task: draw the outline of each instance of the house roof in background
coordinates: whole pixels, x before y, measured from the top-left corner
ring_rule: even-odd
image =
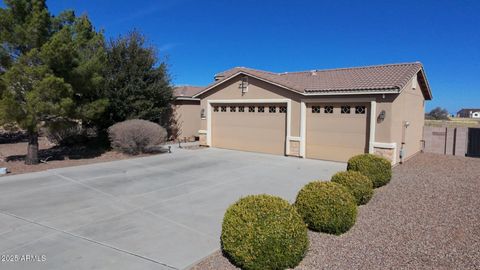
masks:
[[[408,82],[415,74],[419,74],[418,79],[422,85],[424,90],[424,95],[427,100],[432,98],[430,89],[421,62],[413,62],[411,63],[391,64],[371,66],[308,71],[276,73],[248,68],[242,67],[236,67],[220,73],[215,76],[218,80],[213,83],[197,94],[198,95],[240,74],[252,76],[269,82],[298,93],[312,95],[319,95],[327,93],[331,94],[335,94],[373,92],[388,92],[397,93],[403,89]]]
[[[205,87],[200,86],[196,86],[184,85],[185,86],[180,86],[174,87],[173,95],[177,98],[182,98],[182,97],[186,98],[190,98],[192,97],[203,90]]]
[[[480,108],[475,109],[471,109],[463,108],[457,112],[457,114],[460,113],[465,113],[476,112],[480,111]]]

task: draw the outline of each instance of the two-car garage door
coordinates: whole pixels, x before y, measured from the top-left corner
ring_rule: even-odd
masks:
[[[286,105],[274,104],[219,104],[212,107],[212,146],[222,148],[247,151],[283,155],[285,154],[286,118]]]
[[[214,104],[212,108],[212,133],[211,142],[213,147],[281,155],[285,155],[286,129],[287,108],[285,104]],[[368,152],[369,130],[369,103],[334,103],[330,104],[314,103],[307,103],[306,120],[306,131],[305,154],[307,158],[341,161],[346,161],[352,156],[363,153]],[[301,121],[301,119],[292,119],[292,121]]]

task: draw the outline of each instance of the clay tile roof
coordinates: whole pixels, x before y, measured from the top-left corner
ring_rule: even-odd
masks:
[[[181,86],[175,87],[173,93],[174,97],[192,97],[196,94],[202,91],[206,87],[184,85],[186,86]]]
[[[419,62],[414,62],[410,63],[391,64],[372,66],[345,68],[296,72],[275,73],[242,67],[237,67],[215,75],[218,80],[204,89],[208,89],[226,80],[231,76],[240,72],[249,75],[255,76],[279,85],[294,91],[302,93],[344,92],[350,92],[366,90],[373,91],[380,90],[401,90],[415,74],[422,70],[421,78],[424,82],[427,89],[427,98],[431,98],[430,90],[423,71],[423,65]]]

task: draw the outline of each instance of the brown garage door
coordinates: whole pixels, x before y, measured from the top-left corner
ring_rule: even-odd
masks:
[[[284,155],[285,151],[286,117],[286,106],[277,104],[260,104],[262,105],[245,104],[233,105],[230,104],[226,105],[213,105],[212,112],[212,146],[214,147],[238,150],[273,154]]]
[[[369,119],[369,108],[368,104],[307,104],[306,143],[306,154],[307,158],[320,159],[338,161],[346,161],[352,156],[363,153],[368,152],[369,125],[367,120]]]

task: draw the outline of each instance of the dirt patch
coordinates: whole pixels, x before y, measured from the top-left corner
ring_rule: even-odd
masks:
[[[10,171],[9,175],[33,172],[56,168],[75,166],[94,163],[111,161],[132,158],[146,155],[141,155],[133,156],[127,155],[113,151],[108,151],[104,148],[85,145],[82,145],[70,147],[62,147],[53,145],[45,137],[39,137],[39,158],[45,162],[35,165],[25,165],[24,162],[27,150],[27,142],[19,142],[3,144],[0,144],[0,167],[5,167]]]
[[[309,232],[310,248],[308,254],[296,269],[480,269],[480,205],[480,159],[430,154],[420,154],[400,166],[395,167],[392,181],[388,185],[375,190],[375,195],[367,205],[360,207],[356,225],[348,232],[340,236]],[[193,269],[237,269],[218,251],[197,264]]]

